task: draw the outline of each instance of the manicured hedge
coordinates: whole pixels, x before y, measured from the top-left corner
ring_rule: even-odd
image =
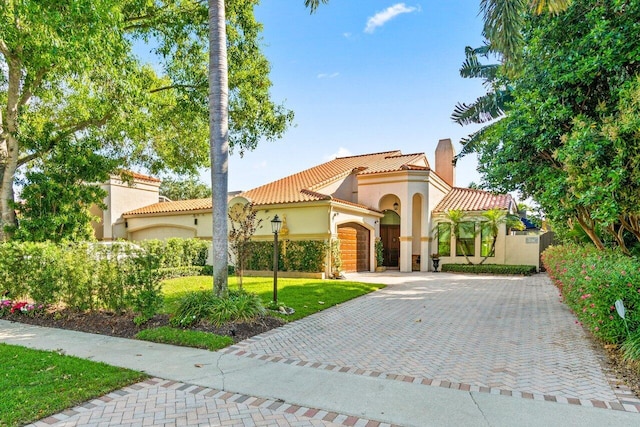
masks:
[[[26,299],[43,304],[59,304],[79,311],[105,309],[113,311],[131,310],[138,313],[145,319],[153,316],[162,302],[157,258],[132,245],[120,244],[105,246],[89,243],[61,244],[50,243],[10,242],[0,244],[0,293],[6,293],[5,298],[15,301]]]
[[[518,265],[509,265],[487,264],[443,264],[441,270],[442,272],[474,273],[478,274],[483,273],[495,274],[512,275],[530,275],[536,272],[536,266]]]
[[[589,328],[594,335],[609,343],[621,343],[627,339],[627,331],[624,321],[617,313],[615,307],[616,300],[622,300],[626,309],[627,326],[631,334],[640,330],[640,261],[636,258],[627,256],[612,250],[598,250],[594,247],[567,246],[550,246],[543,254],[543,262],[548,274],[560,290],[560,294],[582,324]]]
[[[209,243],[201,240],[172,238],[165,241],[155,240],[144,241],[137,245],[126,242],[117,242],[107,245],[92,242],[63,244],[23,242],[11,242],[0,244],[0,294],[8,293],[5,298],[13,301],[28,300],[43,304],[59,304],[79,311],[104,309],[114,311],[131,310],[141,314],[143,319],[154,315],[162,302],[160,280],[164,278],[204,273]]]
[[[138,243],[145,251],[158,259],[160,268],[178,268],[196,266],[204,266],[207,260],[208,252],[211,242],[194,238],[190,239],[174,238],[170,238],[165,240],[146,240]]]
[[[286,254],[284,250],[284,242],[279,241],[279,247],[278,270],[283,271],[316,272],[320,272],[324,271],[325,265],[325,258],[327,254],[327,244],[322,241],[315,241],[307,240],[305,241],[290,241],[286,242]],[[252,247],[251,251],[251,255],[246,268],[249,270],[273,270],[273,242],[265,241],[261,242],[251,242]]]

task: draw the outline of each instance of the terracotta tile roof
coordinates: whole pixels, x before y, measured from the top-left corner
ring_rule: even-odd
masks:
[[[201,210],[212,209],[212,198],[206,198],[204,199],[196,199],[176,201],[166,202],[161,202],[123,213],[123,216],[130,216],[161,213],[171,213]]]
[[[464,188],[453,188],[442,200],[435,208],[432,212],[443,212],[452,209],[462,210],[467,212],[476,211],[483,211],[491,209],[505,209],[509,210],[515,205],[515,201],[511,195],[507,194],[494,194],[486,191]]]
[[[339,179],[343,179],[351,173],[366,174],[389,172],[411,169],[429,169],[428,161],[423,153],[404,155],[398,150],[385,152],[338,158],[292,175],[245,192],[240,195],[253,201],[256,205],[290,203],[333,199],[330,195],[320,193],[321,188]]]
[[[161,180],[155,177],[150,176],[127,170],[122,170],[120,173],[123,175],[129,176],[135,179],[152,182],[161,182]]]

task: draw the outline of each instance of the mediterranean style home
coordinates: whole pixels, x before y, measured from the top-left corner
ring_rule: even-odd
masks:
[[[466,227],[461,226],[460,240],[465,239],[466,254],[471,261],[478,262],[488,255],[487,263],[539,265],[540,240],[538,235],[509,235],[505,226],[500,230],[493,252],[489,254],[488,236],[481,230],[482,213],[490,209],[499,209],[510,214],[518,213],[515,201],[510,195],[496,195],[485,191],[455,187],[454,149],[450,139],[439,140],[435,154],[435,169],[431,165],[424,153],[402,154],[400,150],[338,158],[256,188],[230,196],[229,206],[252,202],[263,224],[254,235],[254,240],[273,240],[269,222],[276,214],[283,222],[279,237],[284,240],[319,240],[327,242],[338,239],[342,258],[342,272],[376,271],[375,241],[382,240],[385,267],[403,272],[433,270],[430,254],[439,253],[441,263],[467,263],[452,232],[447,233],[441,224],[446,223],[445,211],[464,210]],[[159,201],[159,179],[133,173],[133,187],[115,177],[102,186],[109,193],[105,201],[108,210],[98,212],[102,222],[95,224],[97,238],[101,240],[123,239],[137,241],[147,239],[177,237],[211,239],[212,233],[211,199],[175,201]],[[326,274],[332,272],[331,257],[327,256]]]

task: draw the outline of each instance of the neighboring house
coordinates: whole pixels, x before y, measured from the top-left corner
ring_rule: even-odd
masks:
[[[111,176],[109,180],[99,186],[108,193],[104,200],[107,209],[103,210],[96,206],[91,207],[91,213],[100,220],[92,224],[97,239],[107,241],[119,239],[131,239],[126,226],[126,221],[123,216],[124,213],[142,206],[150,205],[159,201],[159,189],[161,181],[156,178],[132,172],[124,172],[129,176],[126,182],[121,176]]]
[[[276,215],[285,220],[279,237],[284,240],[319,240],[328,242],[339,238],[344,271],[376,271],[374,243],[377,237],[382,240],[384,249],[384,266],[406,272],[414,270],[428,271],[432,269],[428,255],[438,251],[439,242],[434,240],[434,230],[446,209],[461,209],[476,217],[484,210],[498,207],[514,213],[515,204],[510,195],[493,195],[487,192],[454,187],[455,169],[453,165],[454,151],[450,139],[439,140],[435,155],[435,169],[431,167],[424,153],[402,154],[400,150],[338,158],[251,190],[230,196],[229,207],[239,203],[253,202],[263,223],[254,236],[254,240],[273,240],[269,221]],[[211,199],[140,204],[135,208],[123,210],[119,224],[123,224],[124,235],[116,236],[132,240],[174,237],[192,237],[212,239]],[[498,238],[495,254],[488,262],[499,263],[521,263],[504,254],[514,252],[508,246],[505,226]],[[450,241],[451,255],[442,262],[465,262],[464,258],[455,255],[455,242]],[[475,252],[472,259],[479,260],[482,236],[474,236]],[[331,261],[328,255],[326,274],[332,271]],[[538,265],[536,253],[527,264]],[[142,187],[148,184],[143,180],[138,184]]]

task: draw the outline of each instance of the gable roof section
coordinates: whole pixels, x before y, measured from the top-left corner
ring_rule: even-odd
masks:
[[[131,216],[164,213],[174,213],[210,209],[212,209],[212,198],[206,198],[204,199],[196,199],[165,202],[161,202],[123,213],[123,216]]]
[[[325,200],[338,200],[317,190],[340,179],[344,178],[352,173],[361,174],[371,174],[398,171],[411,169],[428,170],[429,165],[425,155],[421,153],[404,155],[398,150],[385,152],[354,156],[337,158],[330,161],[242,193],[241,196],[253,201],[255,205],[291,203]]]
[[[515,205],[515,201],[510,194],[494,194],[487,191],[456,187],[445,196],[435,208],[432,212],[444,212],[448,210],[460,210],[468,212],[479,211],[485,211],[491,209],[505,209],[509,211]]]

